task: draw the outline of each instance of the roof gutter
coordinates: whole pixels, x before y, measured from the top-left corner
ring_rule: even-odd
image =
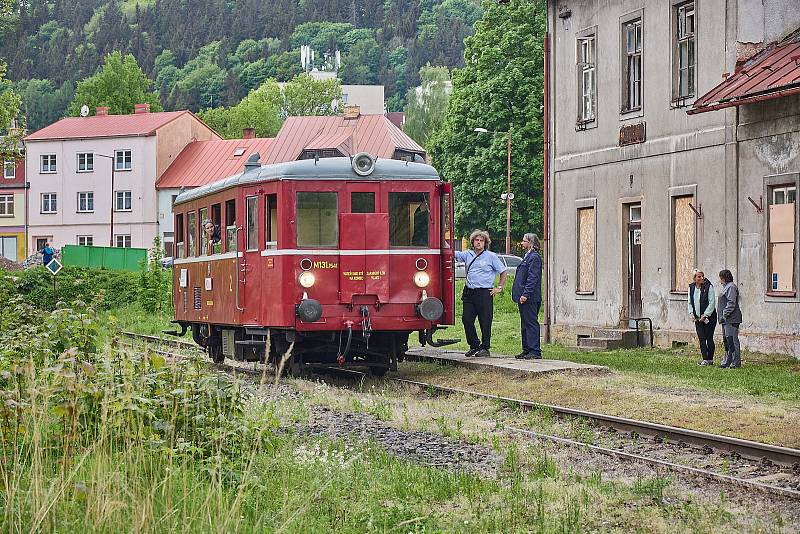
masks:
[[[774,92],[757,95],[752,96],[720,103],[708,106],[703,106],[688,110],[687,114],[692,115],[727,108],[785,97],[800,94],[800,86],[782,90]]]

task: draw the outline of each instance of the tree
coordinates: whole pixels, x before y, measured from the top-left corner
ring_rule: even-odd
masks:
[[[431,134],[440,127],[444,120],[450,95],[450,75],[448,67],[433,67],[429,65],[420,69],[421,87],[410,89],[407,96],[407,102],[405,110],[406,120],[404,131],[421,145],[425,146]]]
[[[19,96],[11,90],[10,84],[4,79],[6,68],[5,63],[0,63],[0,162],[4,162],[7,159],[18,157],[19,153],[19,147],[23,134],[24,129],[22,127],[12,128],[12,123],[18,118],[21,100]]]
[[[316,80],[305,74],[300,74],[287,83],[283,88],[284,102],[283,116],[318,115],[332,115],[336,113],[335,103],[340,102],[342,98],[341,84],[338,79],[324,80]]]
[[[203,111],[199,113],[200,118],[219,133],[223,137],[227,139],[241,138],[244,128],[254,128],[257,137],[273,137],[279,129],[282,122],[281,118],[283,99],[279,85],[273,80],[269,80],[259,88],[252,91],[238,104],[229,108],[219,107]]]
[[[466,40],[464,68],[453,71],[453,87],[444,124],[433,136],[428,146],[434,165],[445,178],[453,183],[456,193],[455,216],[457,233],[463,236],[476,227],[487,228],[497,236],[505,233],[505,204],[499,197],[506,189],[506,131],[512,135],[512,191],[515,195],[512,205],[512,233],[517,236],[527,231],[541,230],[542,216],[543,125],[542,121],[543,87],[543,39],[546,27],[546,14],[544,0],[510,0],[503,4],[484,3],[484,16],[476,25],[475,34]],[[474,129],[479,127],[501,133],[496,134],[476,133]]]
[[[68,106],[74,97],[75,89],[71,81],[64,82],[60,87],[56,87],[51,80],[29,79],[14,83],[14,90],[20,97],[22,102],[21,109],[24,114],[28,131],[35,131],[58,120],[64,116]]]
[[[163,111],[159,100],[158,93],[152,90],[153,83],[142,71],[133,55],[129,54],[123,56],[120,52],[116,51],[106,56],[104,64],[96,74],[84,80],[79,83],[73,100],[68,109],[69,115],[76,116],[80,113],[81,106],[87,105],[93,114],[97,106],[107,106],[111,114],[128,114],[133,113],[135,104],[144,103],[150,104],[151,111]]]

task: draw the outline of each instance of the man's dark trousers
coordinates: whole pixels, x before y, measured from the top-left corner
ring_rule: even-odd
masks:
[[[465,331],[466,339],[471,349],[484,349],[489,350],[491,337],[491,328],[493,317],[493,299],[489,288],[485,288],[471,289],[465,286],[462,296],[463,306],[462,321]],[[481,331],[481,340],[478,339],[475,322],[477,316]]]
[[[542,301],[528,301],[523,304],[518,304],[520,313],[521,323],[521,336],[523,353],[532,355],[535,358],[541,358],[540,333],[540,325],[538,321],[538,315]]]

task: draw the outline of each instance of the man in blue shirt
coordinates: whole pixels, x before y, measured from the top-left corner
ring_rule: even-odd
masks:
[[[488,250],[491,241],[488,233],[480,230],[476,230],[469,236],[472,250],[455,252],[456,261],[465,262],[466,282],[462,296],[463,306],[462,321],[470,348],[464,355],[468,357],[489,357],[491,330],[493,315],[493,296],[503,291],[507,276],[506,267],[496,254]],[[481,330],[481,339],[479,340],[475,326],[476,316]],[[499,286],[494,288],[494,279],[500,274]]]
[[[52,261],[55,251],[51,246],[49,242],[47,242],[41,251],[42,255],[42,263],[45,267]]]
[[[540,326],[538,322],[538,315],[542,300],[541,289],[542,259],[539,253],[540,243],[538,237],[531,233],[526,233],[523,238],[522,245],[527,252],[521,264],[517,267],[512,287],[512,300],[518,304],[521,318],[521,326],[522,352],[515,358],[522,359],[541,359],[540,332]]]

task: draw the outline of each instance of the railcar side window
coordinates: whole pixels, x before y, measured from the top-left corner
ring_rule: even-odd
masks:
[[[389,192],[390,234],[390,246],[406,247],[410,246],[417,247],[429,247],[430,210],[429,193],[413,192]]]
[[[336,247],[338,243],[338,194],[334,192],[298,192],[296,197],[297,241],[297,247]]]
[[[184,241],[185,237],[184,228],[184,214],[177,214],[175,221],[175,236],[178,241],[176,244],[176,252],[175,256],[178,258],[182,258],[185,256]]]
[[[247,232],[247,237],[246,248],[248,251],[253,250],[258,250],[258,196],[246,197],[246,210]]]
[[[351,213],[375,213],[375,192],[351,192]]]
[[[222,246],[220,233],[221,215],[221,204],[218,203],[211,206],[211,219],[214,225],[214,229],[212,241],[213,253],[216,254],[222,252]]]
[[[192,211],[187,214],[187,233],[188,249],[187,256],[195,256],[197,251],[196,250],[196,237],[197,233],[196,216],[196,212]]]
[[[451,233],[450,222],[450,193],[444,193],[441,198],[441,226],[442,230],[441,243],[441,248],[450,248]]]
[[[236,212],[235,199],[226,201],[225,213],[226,229],[226,252],[234,252],[237,250],[236,235]]]
[[[272,249],[277,248],[278,234],[277,194],[268,194],[266,197],[267,206],[266,223],[266,249]]]
[[[209,253],[209,242],[207,234],[205,230],[205,222],[209,220],[208,209],[204,207],[199,210],[200,234],[200,238],[201,246],[199,255],[204,255]]]

